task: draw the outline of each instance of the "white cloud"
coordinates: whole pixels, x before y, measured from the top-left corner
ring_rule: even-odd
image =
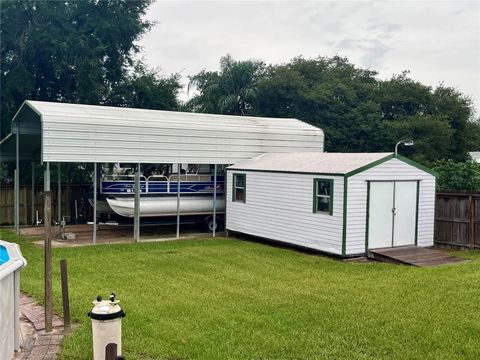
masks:
[[[260,59],[270,63],[286,62],[296,56],[312,57],[337,54],[348,57],[355,64],[379,71],[381,78],[387,78],[404,70],[410,70],[412,77],[428,85],[435,86],[442,82],[448,86],[453,86],[473,98],[478,109],[480,109],[480,1],[376,1],[250,2],[197,2],[166,2],[160,1],[152,5],[146,17],[159,23],[141,41],[148,65],[160,68],[165,73],[181,72],[185,83],[188,75],[193,75],[204,69],[217,70],[220,57],[228,53],[237,59]]]

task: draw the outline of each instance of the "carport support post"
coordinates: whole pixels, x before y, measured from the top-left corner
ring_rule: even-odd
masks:
[[[50,171],[49,164],[47,161],[44,177],[44,219],[45,233],[44,256],[44,264],[45,288],[44,286],[45,294],[45,332],[52,332],[52,318],[53,314],[52,297],[52,259],[51,236],[51,202],[50,179]]]
[[[180,236],[180,181],[181,165],[179,162],[177,165],[177,210],[176,229],[176,238],[178,239]]]
[[[212,237],[215,237],[216,233],[216,210],[217,190],[217,164],[214,164],[214,180],[213,199],[213,226]]]
[[[31,220],[33,225],[35,222],[35,163],[36,162],[32,161],[32,172],[31,191]]]
[[[61,164],[59,161],[58,165],[57,180],[58,180],[57,189],[57,220],[60,226],[61,220],[61,199],[62,195],[61,188]]]
[[[93,244],[96,244],[97,230],[97,164],[95,161],[94,163],[93,185],[93,189],[94,195],[93,193],[94,204],[93,209],[94,207],[93,216],[93,235],[92,240]]]
[[[140,164],[139,162],[137,166],[137,170],[135,173],[134,196],[134,240],[135,242],[139,242],[140,238]]]
[[[20,213],[19,208],[20,210],[19,181],[19,128],[17,125],[16,132],[16,166],[14,174],[14,207],[15,227],[16,235],[20,235]]]
[[[226,237],[228,237],[227,220],[227,185],[227,169],[228,168],[224,167],[224,183],[223,187],[224,201],[224,233]]]

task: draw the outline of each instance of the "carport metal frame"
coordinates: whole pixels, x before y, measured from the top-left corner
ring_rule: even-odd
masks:
[[[56,162],[58,166],[57,222],[62,222],[61,205],[61,163],[78,162],[94,163],[93,188],[97,190],[97,163],[125,162],[130,163],[163,163],[176,164],[179,169],[181,163],[211,164],[215,166],[213,201],[216,206],[217,198],[217,173],[216,168],[218,164],[229,165],[268,152],[323,151],[323,131],[296,119],[282,119],[187,113],[87,105],[32,101],[26,100],[12,119],[12,132],[0,144],[2,152],[0,161],[15,159],[16,164],[15,181],[15,228],[18,235],[20,228],[19,205],[19,160],[32,160],[32,179],[34,175],[34,156],[40,154],[40,163],[47,165],[51,162]],[[138,185],[134,190],[136,209],[133,222],[138,225],[134,232],[134,241],[140,241],[140,218],[139,205],[141,193]],[[97,218],[96,190],[94,193],[94,206],[93,237],[92,242],[96,244]],[[177,197],[177,227],[176,236],[179,237],[180,207],[180,193]],[[15,156],[10,152],[2,150],[11,148],[15,141]],[[119,146],[118,142],[124,141],[133,147]],[[216,212],[214,207],[213,221],[216,228]],[[21,141],[24,136],[28,136],[26,142]],[[43,180],[50,182],[50,177]],[[34,209],[32,200],[32,214]]]
[[[15,161],[14,185],[15,189],[15,232],[20,235],[19,187],[20,179],[20,160],[32,161],[32,215],[34,211],[34,194],[35,156],[40,154],[40,163],[45,166],[44,176],[45,206],[45,319],[46,332],[52,329],[52,303],[51,299],[52,269],[50,228],[49,217],[51,209],[50,185],[50,162],[58,162],[58,209],[57,220],[61,223],[61,163],[78,162],[93,163],[94,210],[92,243],[96,244],[97,228],[97,163],[108,163],[121,162],[138,164],[135,179],[134,242],[140,241],[140,163],[177,163],[177,219],[176,238],[180,236],[180,163],[213,164],[215,169],[213,199],[213,238],[216,234],[217,164],[229,165],[268,152],[323,151],[323,131],[296,119],[274,119],[172,112],[74,104],[40,102],[26,100],[12,119],[12,132],[0,142],[0,161]],[[25,143],[26,150],[20,148],[21,136],[35,136]],[[120,148],[113,142],[119,138],[135,147],[124,146]],[[148,138],[148,146],[144,146],[143,137]],[[175,140],[162,142],[165,137]],[[14,155],[11,148],[14,140]]]

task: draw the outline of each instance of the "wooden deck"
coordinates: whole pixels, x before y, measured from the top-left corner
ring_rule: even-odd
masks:
[[[404,246],[400,247],[375,249],[369,250],[368,256],[376,260],[400,264],[422,267],[435,266],[454,263],[461,263],[468,262],[469,260],[449,255],[442,251],[429,248],[425,248],[414,246]]]

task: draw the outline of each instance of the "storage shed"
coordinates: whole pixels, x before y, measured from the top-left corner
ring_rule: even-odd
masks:
[[[432,246],[434,234],[435,174],[429,169],[406,158],[389,153],[333,153],[304,152],[300,153],[267,153],[227,168],[227,205],[226,228],[232,231],[283,242],[342,256],[364,255],[370,249],[414,245],[422,247]]]

